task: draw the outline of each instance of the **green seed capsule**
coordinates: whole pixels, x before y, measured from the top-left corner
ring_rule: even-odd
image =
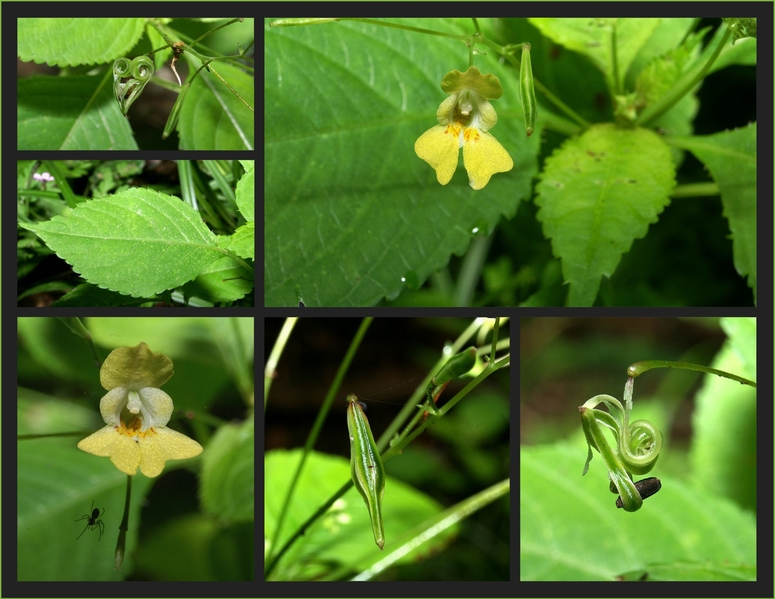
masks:
[[[526,43],[522,45],[522,52],[519,81],[520,87],[520,100],[522,104],[526,133],[528,137],[534,132],[536,118],[537,116],[537,103],[535,93],[530,54],[531,45]]]
[[[354,394],[348,395],[347,420],[350,439],[351,453],[351,473],[354,485],[364,499],[370,515],[375,542],[382,550],[385,541],[381,510],[385,484],[385,474],[383,465],[367,419],[362,405]]]
[[[476,347],[470,347],[465,350],[451,357],[432,379],[432,385],[438,386],[460,377],[470,371],[476,363]]]

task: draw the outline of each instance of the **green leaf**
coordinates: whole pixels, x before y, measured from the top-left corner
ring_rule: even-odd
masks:
[[[756,124],[752,123],[745,127],[712,135],[670,139],[671,145],[691,151],[707,168],[720,189],[724,215],[728,220],[732,237],[735,268],[741,276],[746,278],[756,297],[756,153]]]
[[[698,54],[697,50],[707,29],[695,33],[689,34],[679,47],[671,49],[664,54],[653,60],[638,74],[636,82],[636,89],[644,104],[654,103],[667,93],[680,78],[685,71],[687,66]]]
[[[587,448],[582,445],[522,446],[520,450],[520,580],[615,580],[617,576],[627,572],[649,570],[649,564],[673,563],[677,561],[728,563],[756,567],[756,522],[753,516],[726,499],[657,472],[663,488],[644,502],[643,508],[636,513],[625,513],[615,507],[616,496],[610,492],[603,462],[593,460],[588,476],[580,476]]]
[[[437,502],[396,479],[388,476],[384,495],[383,514],[386,538],[384,552],[380,551],[374,542],[369,514],[364,501],[355,488],[349,489],[328,511],[324,516],[314,523],[286,554],[273,575],[273,579],[298,580],[313,579],[318,573],[329,573],[335,564],[341,566],[339,572],[357,573],[411,537],[413,529],[443,510]],[[349,459],[312,452],[308,456],[285,519],[278,547],[270,548],[277,551],[303,522],[307,519],[351,477]],[[266,544],[273,540],[282,502],[286,497],[291,480],[302,454],[301,450],[289,451],[275,451],[265,454],[265,514],[264,527]],[[448,541],[455,527],[434,537],[413,551],[401,557],[398,563],[411,563],[418,549],[424,552],[437,550]],[[345,444],[347,432],[344,428]]]
[[[137,552],[135,575],[145,580],[178,582],[185,581],[230,581],[253,580],[253,551],[246,548],[253,548],[253,524],[240,523],[226,527],[215,518],[195,513],[179,515],[175,514],[155,526],[144,538],[142,550]]]
[[[714,562],[710,561],[700,562],[679,561],[673,563],[649,564],[647,570],[631,572],[617,576],[617,580],[626,581],[737,581],[756,582],[756,565],[737,565],[724,562]]]
[[[203,69],[192,82],[191,89],[181,107],[178,127],[181,149],[192,150],[254,150],[254,113],[217,77]],[[254,80],[252,76],[231,65],[213,61],[209,68],[216,70],[247,103],[254,108]]]
[[[135,298],[104,289],[88,283],[83,283],[73,288],[63,296],[52,304],[53,307],[81,307],[85,306],[96,307],[138,306],[148,301],[144,298]]]
[[[238,209],[248,223],[252,223],[254,220],[255,205],[254,192],[255,179],[254,174],[254,165],[253,161],[240,161],[246,170],[245,176],[241,177],[236,189],[236,198]],[[249,168],[245,165],[249,162]]]
[[[629,68],[626,80],[627,88],[633,89],[636,78],[648,64],[662,56],[680,47],[689,35],[697,26],[697,18],[669,18],[661,20],[652,33],[646,44],[642,46]]]
[[[690,453],[690,459],[697,482],[716,494],[730,498],[745,509],[756,511],[757,473],[756,469],[757,445],[756,389],[711,375],[705,375],[703,385],[696,398],[697,404],[693,415],[692,426],[694,433]],[[730,318],[724,320],[724,328],[739,328],[735,344],[742,346],[753,361],[753,371],[746,367],[739,352],[735,351],[732,341],[728,340],[714,359],[712,367],[734,373],[747,378],[755,378],[755,368],[756,330],[755,319]]]
[[[544,234],[551,239],[554,255],[562,259],[564,279],[570,285],[567,306],[592,306],[598,293],[601,276],[610,276],[616,268],[623,253],[628,251],[633,240],[645,236],[649,224],[657,221],[657,216],[669,202],[669,196],[674,185],[674,169],[669,148],[659,136],[645,129],[621,130],[608,124],[593,126],[580,137],[569,139],[547,159],[536,190],[538,194],[535,201],[540,208],[536,218],[543,223]]]
[[[538,134],[526,140],[516,75],[498,63],[495,53],[476,57],[478,69],[499,77],[505,96],[492,102],[500,120],[491,132],[509,152],[516,166],[508,173],[496,174],[484,189],[473,192],[461,163],[449,185],[439,186],[434,171],[414,153],[414,143],[421,134],[437,124],[435,112],[446,96],[439,87],[444,74],[453,69],[465,70],[469,55],[461,42],[345,21],[312,27],[266,28],[265,121],[265,305],[297,305],[300,295],[308,306],[372,305],[384,298],[394,298],[409,285],[418,286],[434,271],[447,264],[452,254],[464,254],[475,234],[491,234],[501,216],[514,216],[520,201],[530,195],[531,181],[537,170]],[[470,31],[448,19],[402,19],[401,23],[458,34]]]
[[[243,258],[254,260],[255,246],[255,222],[250,222],[238,228],[232,236],[231,241],[228,246],[228,249]]]
[[[18,22],[18,54],[21,60],[60,66],[69,66],[103,64],[123,56],[136,45],[142,36],[145,19],[137,18],[110,18],[106,19],[84,18],[20,18]]]
[[[588,57],[605,76],[611,90],[619,89],[630,66],[643,46],[660,23],[660,19],[638,18],[634,19],[620,18],[616,19],[600,18],[530,18],[530,23],[537,27],[542,33],[557,43]],[[613,81],[614,59],[617,64],[619,77],[618,81]],[[616,56],[612,52],[612,40],[616,41]]]
[[[209,264],[223,256],[217,245],[215,236],[203,223],[199,214],[177,198],[148,189],[133,188],[110,197],[82,203],[67,217],[55,217],[50,221],[38,224],[20,223],[21,227],[34,231],[43,241],[87,280],[103,288],[138,297],[150,297],[164,290],[176,287],[195,277]]]
[[[225,523],[232,523],[242,521],[252,521],[254,517],[254,452],[255,440],[253,419],[250,418],[238,425],[225,425],[220,427],[207,446],[207,451],[203,453],[201,499],[205,510]]]
[[[194,280],[183,285],[182,290],[186,297],[195,297],[215,303],[235,301],[242,298],[252,290],[254,285],[253,279],[245,269],[231,257],[225,256],[204,267],[198,276]],[[251,237],[250,242],[252,248],[252,237]],[[247,246],[247,242],[243,245]]]
[[[118,529],[123,514],[127,477],[118,471],[108,459],[92,456],[75,448],[79,437],[72,437],[23,440],[18,442],[18,537],[17,552],[19,580],[37,581],[102,580],[122,580],[125,574],[115,570],[112,556],[118,536]],[[56,398],[43,396],[20,388],[18,407],[19,433],[24,434],[41,434],[82,428],[86,431],[104,426],[95,400],[92,410],[85,410]],[[127,548],[137,547],[141,505],[153,481],[141,475],[134,479]],[[80,539],[76,539],[86,526],[86,521],[75,521],[90,510],[92,502],[103,513],[101,518],[105,526],[103,538],[99,541],[99,530],[87,530]],[[123,572],[132,571],[133,551],[127,550]]]
[[[36,77],[29,79],[20,79],[17,83],[18,99],[17,116],[18,150],[138,150],[129,122],[121,114],[106,75],[78,77]]]
[[[728,337],[732,347],[743,361],[745,370],[751,378],[755,379],[757,371],[756,362],[756,318],[741,318],[730,317],[720,319],[720,325]]]

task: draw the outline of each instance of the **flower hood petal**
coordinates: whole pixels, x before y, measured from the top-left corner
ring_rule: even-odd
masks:
[[[497,99],[501,97],[503,93],[501,85],[497,77],[492,74],[482,75],[477,67],[471,66],[465,73],[455,70],[448,72],[443,78],[441,84],[441,89],[448,94],[453,94],[468,89],[475,91],[487,99]]]
[[[153,387],[158,388],[168,381],[174,373],[171,359],[162,353],[154,354],[145,343],[141,342],[138,346],[117,348],[110,353],[102,365],[100,372],[100,382],[105,390],[111,390],[117,387],[122,387],[132,390],[137,390],[144,387]]]

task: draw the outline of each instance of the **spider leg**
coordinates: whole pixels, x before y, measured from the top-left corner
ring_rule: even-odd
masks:
[[[102,520],[98,520],[97,523],[99,530],[100,534],[99,535],[99,539],[97,540],[101,540],[101,536],[103,535],[105,526]]]

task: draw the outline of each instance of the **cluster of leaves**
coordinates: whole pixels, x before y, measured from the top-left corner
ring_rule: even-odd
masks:
[[[65,19],[23,18],[18,20],[18,57],[23,60],[60,68],[58,76],[38,76],[18,80],[18,149],[23,150],[136,150],[141,139],[143,147],[158,148],[168,113],[176,116],[180,148],[192,150],[252,150],[254,146],[254,87],[252,59],[238,50],[253,45],[253,19],[227,27],[196,45],[197,50],[214,59],[209,70],[202,69],[192,80],[190,90],[156,76],[152,81],[173,91],[172,99],[185,90],[187,94],[175,108],[157,99],[150,99],[148,108],[130,112],[128,119],[123,116],[113,92],[113,62],[118,58],[138,56],[168,45],[157,28],[162,28],[176,39],[190,43],[218,19]],[[172,60],[172,48],[152,55],[157,71]],[[188,62],[190,77],[202,65],[198,59],[184,51],[178,65]],[[147,122],[159,123],[163,124],[154,135],[146,135]],[[136,114],[143,114],[143,119],[133,123]],[[220,32],[227,35],[218,41]]]
[[[93,163],[89,161],[19,161],[18,166],[18,219],[19,301],[36,294],[66,293],[53,304],[57,306],[141,306],[159,302],[205,306],[220,305],[253,305],[254,215],[254,161],[178,161],[179,184],[157,186],[139,185],[132,178],[143,170],[143,161]],[[81,277],[61,272],[46,273],[46,258],[55,253],[70,265]],[[55,175],[46,190],[35,177],[42,171]]]
[[[644,356],[682,357],[756,381],[756,318],[725,318],[680,320],[659,319],[644,326],[642,319],[596,319],[575,324],[571,319],[537,320],[522,324],[529,356],[522,362],[520,476],[520,580],[756,580],[757,411],[756,389],[719,377],[680,370],[651,371],[635,379],[633,420],[643,418],[654,422],[665,436],[665,445],[653,473],[662,481],[662,488],[635,514],[616,509],[602,460],[593,460],[586,476],[582,476],[587,448],[576,408],[588,398],[604,391],[620,398],[628,365]],[[610,363],[620,363],[619,375],[610,375]],[[691,407],[680,405],[686,398]],[[702,384],[695,394],[698,378]]]
[[[500,116],[494,134],[512,155],[514,170],[494,177],[484,190],[472,191],[462,168],[444,187],[412,150],[415,140],[435,122],[434,111],[444,96],[438,85],[447,71],[465,68],[469,49],[456,40],[350,21],[300,27],[270,28],[267,21],[265,176],[265,304],[274,305],[369,305],[394,299],[396,304],[645,305],[753,305],[756,291],[756,125],[737,120],[738,129],[693,136],[696,118],[729,118],[729,100],[714,105],[713,114],[702,116],[697,96],[705,76],[733,65],[756,65],[756,39],[732,40],[726,25],[717,20],[715,33],[700,27],[700,19],[531,19],[479,21],[487,38],[506,44],[529,42],[539,104],[536,134],[525,140],[517,70],[499,63],[499,54],[488,46],[474,63],[500,79],[505,94],[493,104]],[[472,34],[471,19],[399,19],[391,22],[459,35]],[[755,95],[737,95],[738,114],[754,115]],[[452,255],[464,255],[463,263],[447,269]],[[416,291],[432,274],[432,285]]]
[[[164,387],[176,406],[169,426],[201,442],[204,450],[200,457],[182,462],[169,461],[159,478],[149,479],[138,472],[133,478],[125,557],[121,571],[114,570],[114,555],[124,508],[127,479],[107,458],[95,457],[76,448],[77,441],[104,426],[98,405],[105,392],[99,381],[99,367],[87,345],[55,318],[19,318],[18,431],[28,437],[18,441],[18,577],[20,581],[166,580],[253,580],[254,559],[254,461],[253,374],[254,322],[252,318],[89,318],[84,321],[102,360],[117,346],[147,342],[152,349],[167,354],[173,360],[175,374]],[[100,509],[105,527],[102,539],[88,531],[78,540],[85,522],[74,523],[93,504]],[[60,436],[29,438],[56,433]]]

